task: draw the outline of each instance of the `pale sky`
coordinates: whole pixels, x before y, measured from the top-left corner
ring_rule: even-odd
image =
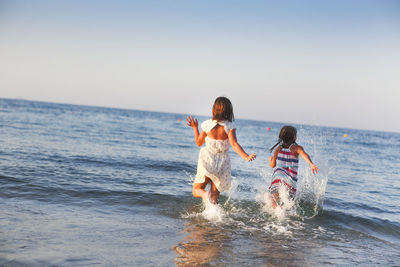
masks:
[[[152,0],[138,1],[0,1],[0,97],[145,110],[210,115],[214,99],[221,95],[229,97],[233,104],[236,118],[304,124],[400,132],[400,1],[337,0],[303,1],[225,1]]]

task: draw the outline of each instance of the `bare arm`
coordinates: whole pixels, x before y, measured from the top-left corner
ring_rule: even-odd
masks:
[[[187,116],[186,122],[187,120],[187,125],[193,128],[194,133],[194,137],[195,141],[198,146],[202,146],[203,145],[205,141],[206,133],[203,131],[202,130],[200,134],[198,128],[198,121],[190,115],[191,116]]]
[[[267,159],[269,159],[269,163],[272,169],[273,168],[276,166],[276,161],[278,154],[281,150],[282,147],[281,146],[277,146],[279,147],[275,149],[273,156],[271,156]]]
[[[304,150],[302,147],[297,145],[295,151],[298,154],[309,164],[313,173],[313,174],[318,172],[319,170],[317,166],[313,163],[310,157]]]
[[[246,153],[237,141],[236,134],[236,129],[232,129],[230,132],[229,131],[228,138],[233,149],[238,155],[248,162],[253,160],[256,158],[256,154],[252,153],[254,154],[249,155]]]

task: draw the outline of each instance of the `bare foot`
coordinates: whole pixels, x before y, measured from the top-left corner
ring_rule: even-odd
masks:
[[[215,197],[215,193],[213,194],[214,193],[210,191],[206,191],[204,195],[203,194],[202,198],[205,203],[218,204],[218,197],[216,201]]]
[[[218,192],[214,191],[209,191],[209,199],[212,204],[218,204],[219,202],[219,196]]]

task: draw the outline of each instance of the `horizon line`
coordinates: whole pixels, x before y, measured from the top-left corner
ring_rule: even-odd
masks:
[[[131,108],[110,106],[104,106],[92,104],[81,104],[62,102],[55,101],[55,102],[47,100],[38,100],[28,99],[21,97],[10,98],[8,97],[0,97],[0,99],[20,101],[35,102],[53,104],[66,105],[77,106],[90,107],[94,107],[108,109],[112,109],[127,110],[148,112],[159,113],[164,113],[176,115],[192,115],[189,113],[179,113],[166,111],[156,110],[147,110]],[[314,124],[300,123],[292,122],[272,121],[257,119],[252,119],[244,117],[236,118],[236,119],[241,120],[275,123],[286,125],[291,124],[302,126],[318,127],[327,128],[334,128],[346,130],[357,130],[373,132],[380,132],[389,133],[400,134],[400,132],[387,130],[381,130],[363,129],[346,127],[340,126],[320,125]],[[206,117],[210,115],[196,114],[192,114],[199,117]]]

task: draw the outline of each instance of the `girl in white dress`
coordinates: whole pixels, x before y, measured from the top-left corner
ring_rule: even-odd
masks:
[[[200,150],[197,169],[197,174],[193,186],[193,197],[200,197],[204,200],[209,201],[213,204],[217,204],[220,192],[229,191],[231,184],[231,171],[230,160],[228,152],[230,144],[235,152],[244,159],[249,162],[256,158],[255,154],[248,155],[243,149],[237,141],[236,134],[236,129],[233,122],[234,118],[232,105],[229,99],[225,97],[218,97],[214,103],[212,111],[212,119],[204,121],[201,125],[201,131],[199,134],[198,125],[198,121],[191,116],[187,116],[187,125],[193,128],[195,141],[198,146],[207,145]],[[205,191],[206,186],[210,183],[211,187],[209,192]]]

